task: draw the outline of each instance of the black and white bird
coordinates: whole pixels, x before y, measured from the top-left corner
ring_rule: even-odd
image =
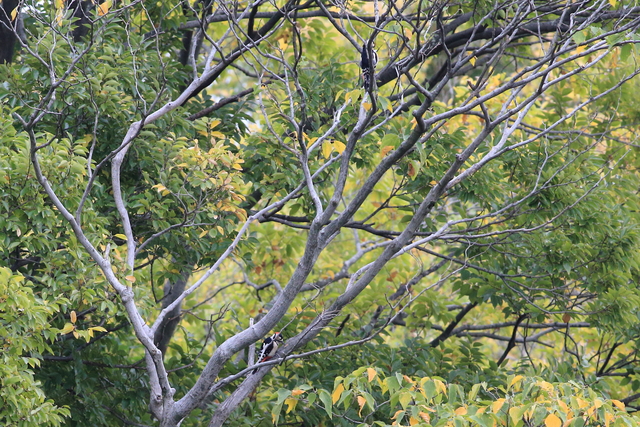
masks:
[[[281,332],[276,332],[276,333],[267,338],[263,341],[257,363],[260,363],[268,360],[275,356],[279,346],[283,343],[283,338]],[[258,368],[253,370],[253,374],[257,372]]]
[[[363,46],[361,53],[361,61],[360,65],[362,72],[364,91],[368,91],[371,85],[371,73],[375,72],[375,68],[378,59],[377,54],[372,48],[370,56],[367,47],[366,42]]]

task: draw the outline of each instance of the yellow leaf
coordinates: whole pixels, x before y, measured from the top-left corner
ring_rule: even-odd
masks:
[[[125,240],[126,242],[127,238],[124,234],[116,234],[113,236],[119,239],[124,240]]]
[[[410,417],[409,422],[410,426],[413,426],[419,423],[420,421],[412,417]]]
[[[625,404],[622,402],[618,400],[611,400],[614,405],[619,409],[621,410],[625,410]]]
[[[77,315],[75,311],[71,311],[70,315],[70,319],[72,324],[75,324],[77,319]]]
[[[524,377],[521,375],[517,375],[510,381],[509,386],[510,387],[512,386],[519,381],[521,381]]]
[[[336,388],[332,395],[332,403],[335,404],[339,399],[342,393],[345,389],[343,384],[341,382]]]
[[[73,331],[73,336],[77,339],[80,337],[78,333],[79,332]]]
[[[604,418],[605,416],[605,427],[609,427],[611,421],[615,419],[615,417],[613,414],[609,413],[605,413]]]
[[[469,61],[473,67],[474,65],[475,67],[476,61],[476,60],[475,56],[473,57],[471,57]]]
[[[56,14],[55,21],[59,27],[60,26],[62,25],[62,20],[64,16],[64,12],[62,9],[58,9],[57,13]]]
[[[463,415],[467,414],[467,408],[463,407],[459,407],[453,412],[457,415]]]
[[[561,400],[559,400],[558,403],[558,405],[561,409],[563,413],[567,415],[567,419],[569,419],[573,418],[573,414],[571,410],[565,402]]]
[[[376,370],[372,368],[367,368],[368,380],[368,382],[370,382],[374,379],[377,374]]]
[[[322,153],[325,159],[328,159],[330,155],[333,148],[331,144],[327,143],[326,143],[322,145]]]
[[[17,7],[15,8],[11,11],[11,21],[15,21],[16,17],[17,17],[18,9]]]
[[[402,410],[398,410],[391,419],[393,420],[397,419],[398,415],[402,414],[403,413],[405,412]]]
[[[369,111],[371,108],[372,104],[368,102],[366,102],[362,104],[364,109],[367,111]]]
[[[98,8],[98,15],[101,16],[107,14],[112,4],[112,2],[111,0],[107,0],[99,5]]]
[[[75,326],[73,324],[69,323],[65,323],[64,327],[60,330],[60,334],[65,335],[75,330]]]
[[[550,383],[545,381],[540,381],[536,382],[536,386],[537,386],[548,392],[550,392],[554,390],[554,386]]]
[[[351,91],[346,93],[345,96],[345,101],[349,101],[352,99],[357,99],[362,93],[361,89],[355,89]]]
[[[615,8],[617,4],[617,0],[609,0],[610,5],[614,8]]]
[[[304,393],[304,391],[300,389],[296,389],[291,392],[291,395],[295,397],[296,396],[298,396]]]
[[[134,276],[130,275],[125,277],[126,280],[132,283],[135,283],[136,279]]]
[[[217,120],[212,120],[209,124],[209,128],[212,129],[213,129],[221,123],[221,120],[215,119]]]
[[[60,9],[63,8],[64,4],[64,0],[55,0],[55,5],[56,9]]]
[[[384,157],[385,156],[391,151],[395,148],[392,146],[384,146],[386,147],[382,147],[381,151],[381,155]]]
[[[312,146],[310,145],[313,145],[318,138],[319,137],[314,137],[312,138],[306,137],[306,133],[305,136],[307,140],[308,141],[306,147],[308,148]]]
[[[501,398],[492,403],[491,407],[494,414],[497,414],[500,410],[504,404],[506,400],[505,398]]]
[[[291,412],[295,407],[297,404],[298,400],[294,398],[286,398],[284,402],[287,406],[286,412],[287,414]]]
[[[437,379],[435,379],[433,380],[436,386],[436,389],[441,392],[445,395],[447,395],[447,389],[443,382]]]
[[[576,400],[578,404],[580,409],[587,407],[590,404],[584,400],[580,398],[576,398]]]
[[[544,422],[546,427],[561,427],[562,423],[561,419],[554,414],[550,414],[545,418]]]
[[[345,144],[337,140],[332,143],[333,147],[337,152],[338,154],[342,154],[344,151],[346,147],[346,145]]]
[[[94,331],[103,332],[107,332],[107,331],[104,327],[98,326],[94,327],[90,327],[89,330]]]
[[[362,396],[358,396],[357,398],[357,402],[358,402],[360,408],[359,412],[359,416],[361,416],[361,413],[363,408],[366,403],[366,399]],[[396,414],[397,416],[397,413]]]
[[[427,423],[431,422],[430,421],[430,417],[428,413],[423,412],[419,412],[419,416]]]

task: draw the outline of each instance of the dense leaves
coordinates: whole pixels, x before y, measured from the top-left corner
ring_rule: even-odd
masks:
[[[635,4],[605,0],[565,3],[519,1],[495,2],[208,2],[156,2],[105,1],[2,2],[0,26],[0,58],[0,358],[0,422],[9,425],[246,425],[633,426],[640,387],[637,340],[640,332],[638,158],[637,48],[640,13]],[[286,338],[276,358],[253,375],[251,346],[276,329]],[[370,90],[362,89],[361,49],[379,56]]]

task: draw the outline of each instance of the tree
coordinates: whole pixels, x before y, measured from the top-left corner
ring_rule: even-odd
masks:
[[[266,407],[276,423],[284,403],[293,423],[320,423],[333,416],[332,404],[345,406],[339,422],[431,422],[420,408],[417,383],[424,388],[424,405],[439,405],[448,395],[448,410],[463,422],[559,425],[563,422],[635,422],[617,409],[636,402],[638,314],[637,146],[636,61],[640,8],[617,1],[539,2],[512,0],[501,2],[257,2],[55,2],[54,8],[38,2],[3,2],[0,17],[1,106],[2,264],[21,285],[38,338],[24,347],[6,337],[34,333],[3,318],[3,345],[17,355],[7,362],[17,370],[30,363],[37,381],[24,387],[48,398],[47,421],[109,426],[114,422],[167,426],[233,423],[233,410],[251,408],[235,422],[258,424]],[[286,339],[277,356],[252,374],[253,344],[279,329]],[[360,57],[373,57],[377,49],[378,64],[368,64],[373,85],[362,89]],[[568,409],[557,416],[559,402],[535,412],[534,396],[563,401]],[[279,391],[249,399],[263,380]],[[277,365],[288,360],[284,377],[264,378]],[[294,412],[300,396],[313,388],[305,402],[305,412]],[[381,390],[372,390],[374,376],[386,377]],[[13,307],[3,296],[0,311],[3,316]],[[517,403],[518,413],[502,407],[506,400]],[[398,406],[409,414],[383,415]],[[570,370],[585,364],[582,375]]]

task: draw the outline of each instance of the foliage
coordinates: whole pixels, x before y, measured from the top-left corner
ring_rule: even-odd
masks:
[[[640,15],[634,3],[599,0],[567,4],[513,0],[494,2],[208,2],[57,1],[49,3],[5,1],[0,3],[0,335],[2,346],[0,421],[8,425],[159,425],[163,427],[230,424],[528,426],[636,425],[640,384],[638,356],[640,264],[637,77]],[[277,329],[286,337],[277,357],[253,373],[248,347]],[[375,50],[379,59],[370,91],[362,88],[361,54]]]
[[[69,416],[69,408],[56,406],[55,402],[47,398],[42,388],[42,384],[34,378],[34,370],[41,366],[41,355],[51,351],[51,344],[59,331],[49,325],[49,319],[68,301],[59,298],[53,301],[37,296],[30,287],[26,286],[24,277],[18,274],[12,274],[9,269],[2,267],[0,271],[0,335],[2,346],[0,369],[0,422],[6,426],[61,425],[65,417]]]

